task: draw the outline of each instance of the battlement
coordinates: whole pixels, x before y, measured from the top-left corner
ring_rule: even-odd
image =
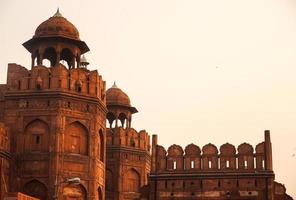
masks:
[[[108,128],[106,132],[107,134],[107,147],[110,146],[115,146],[126,147],[144,150],[146,151],[150,151],[150,137],[148,133],[144,130],[142,130],[138,132],[134,129],[132,128],[128,128],[117,127],[112,129]]]
[[[62,64],[61,63],[49,68],[41,65],[35,66],[30,70],[26,69],[25,67],[15,64],[8,64],[7,86],[6,87],[8,92],[23,91],[53,91],[51,90],[65,91],[75,93],[79,93],[79,95],[94,97],[98,98],[105,103],[105,89],[105,81],[102,80],[102,76],[98,74],[97,70],[91,71],[84,68],[76,68],[68,69]]]
[[[233,144],[226,143],[220,146],[219,151],[217,147],[210,143],[201,148],[194,144],[187,145],[184,150],[181,146],[175,144],[170,146],[167,150],[162,146],[157,144],[157,139],[153,135],[152,157],[153,167],[152,166],[154,172],[169,172],[184,173],[184,171],[190,172],[195,171],[209,171],[207,172],[216,171],[263,171],[265,170],[272,171],[272,164],[271,147],[269,131],[265,131],[265,141],[257,144],[255,148],[251,145],[247,143],[242,143],[236,148]]]

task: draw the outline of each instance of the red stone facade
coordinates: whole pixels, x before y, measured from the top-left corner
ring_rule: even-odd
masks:
[[[4,199],[4,195],[7,191],[8,193],[9,185],[9,174],[11,154],[10,153],[10,144],[7,129],[4,124],[0,122],[0,166],[0,190],[0,199]]]
[[[274,181],[274,174],[272,166],[272,157],[270,135],[269,131],[265,131],[265,140],[254,148],[250,144],[244,143],[239,145],[237,149],[231,144],[227,143],[221,146],[219,150],[214,144],[208,144],[200,148],[194,144],[190,144],[183,150],[179,145],[171,145],[168,150],[157,144],[157,136],[153,136],[152,155],[152,170],[150,176],[150,190],[149,197],[151,200],[164,199],[233,199],[255,199],[262,200],[293,199],[285,193],[284,186]]]
[[[7,187],[10,192],[21,192],[43,200],[58,199],[104,199],[105,192],[106,130],[105,124],[107,110],[106,106],[105,83],[97,71],[90,71],[80,64],[80,55],[88,51],[87,45],[79,39],[79,33],[75,27],[57,12],[54,16],[42,23],[37,29],[33,38],[23,44],[31,54],[32,65],[30,70],[22,66],[14,64],[8,64],[7,84],[1,86],[1,110],[0,114],[1,120],[9,130],[10,140],[8,144],[6,132],[1,127],[1,141],[6,144],[1,146],[1,164]],[[81,178],[80,184],[76,185],[67,183],[68,178]],[[11,156],[8,182],[7,180],[7,161]],[[47,59],[51,62],[49,67],[43,66],[43,59]],[[11,145],[10,155],[6,153],[10,141]],[[1,195],[3,190],[1,183]]]
[[[111,200],[136,199],[140,199],[141,192],[141,188],[148,184],[148,176],[150,172],[151,161],[150,146],[150,138],[147,132],[144,130],[137,132],[135,129],[131,128],[132,114],[137,112],[137,109],[131,106],[129,97],[120,89],[114,84],[112,88],[108,89],[106,93],[108,111],[107,116],[109,127],[107,130],[107,154],[106,177],[106,199]]]
[[[132,106],[128,95],[115,85],[106,91],[105,83],[97,71],[91,71],[87,69],[88,64],[83,54],[89,50],[88,46],[80,39],[78,29],[57,11],[55,15],[38,26],[33,37],[22,45],[31,53],[31,69],[15,64],[8,64],[7,83],[0,86],[0,199],[4,199],[4,194],[20,192],[44,200],[56,199],[61,200],[123,200],[140,199],[144,200],[189,199],[203,199],[288,200],[293,199],[286,194],[285,187],[274,181],[270,135],[268,131],[265,132],[265,140],[254,148],[245,142],[236,148],[232,145],[227,143],[221,146],[219,150],[214,144],[208,144],[201,148],[193,144],[188,145],[185,149],[177,145],[172,145],[167,150],[158,144],[156,134],[152,139],[152,149],[149,135],[145,130],[137,131],[132,128],[132,115],[139,111]],[[42,64],[45,58],[50,62],[50,66],[46,67]],[[71,178],[81,179],[75,185],[70,180]]]

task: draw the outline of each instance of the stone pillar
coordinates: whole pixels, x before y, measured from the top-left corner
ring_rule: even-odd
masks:
[[[128,128],[131,128],[131,116],[128,121],[129,121],[128,125],[129,123]]]
[[[34,60],[35,56],[32,52],[31,57],[31,68],[35,67],[34,66]]]
[[[37,64],[40,65],[44,64],[43,63],[44,51],[44,49],[40,49],[39,52],[39,60]]]
[[[265,143],[264,141],[265,149],[265,169],[271,171],[273,170],[272,161],[272,149],[271,145],[270,132],[269,130],[265,130]]]
[[[158,140],[157,135],[152,135],[152,153],[151,168],[151,172],[154,173],[157,171],[157,165],[156,167],[157,160],[156,155],[157,157],[157,145],[158,141],[156,140]]]
[[[265,149],[265,170],[269,171],[272,173],[273,173],[272,158],[272,149],[271,145],[270,132],[269,130],[265,130],[265,143],[264,141]],[[266,194],[265,192],[266,198],[266,200],[274,200],[274,190],[273,192],[274,186],[273,187],[274,180],[274,176],[271,175],[270,177],[266,178],[265,184],[266,188],[265,187]]]
[[[60,58],[61,54],[60,50],[56,50],[57,57],[56,58],[56,63],[57,65],[60,61]]]
[[[73,56],[71,60],[71,67],[69,68],[75,68],[75,57]]]
[[[76,56],[76,60],[77,68],[81,67],[80,66],[80,55],[78,55]]]

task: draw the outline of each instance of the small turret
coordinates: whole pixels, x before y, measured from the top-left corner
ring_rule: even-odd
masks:
[[[89,47],[87,45],[84,41],[80,40],[79,33],[78,29],[69,21],[64,17],[62,15],[58,9],[54,15],[45,21],[40,24],[35,31],[34,36],[29,40],[22,44],[31,54],[31,64],[32,68],[35,66],[43,65],[43,60],[46,59],[51,63],[49,67],[53,67],[60,63],[66,62],[69,69],[77,68],[80,67],[80,55],[81,55],[89,51]]]
[[[83,68],[87,69],[87,67],[89,64],[89,63],[85,57],[84,55],[83,55],[80,60],[80,67]]]
[[[136,108],[132,106],[131,107],[130,99],[127,94],[123,92],[120,88],[118,88],[115,82],[114,82],[113,86],[106,91],[106,99],[108,111],[107,118],[108,122],[109,120],[110,128],[112,128],[113,123],[115,120],[115,127],[118,127],[118,121],[120,122],[122,127],[125,128],[129,128],[131,127],[131,123],[132,115],[133,114],[138,112]]]

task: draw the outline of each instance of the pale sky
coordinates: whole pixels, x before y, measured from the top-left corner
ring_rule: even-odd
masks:
[[[87,43],[91,50],[86,56],[91,64],[89,69],[97,69],[110,88],[114,80],[119,87],[129,95],[133,104],[139,111],[133,118],[132,126],[139,130],[144,129],[151,134],[158,134],[160,144],[166,147],[175,143],[184,147],[192,142],[201,147],[210,142],[216,144],[218,148],[227,141],[237,146],[246,141],[254,146],[264,140],[264,129],[270,129],[273,146],[273,159],[276,180],[285,184],[288,193],[296,199],[296,155],[296,122],[296,0],[104,0],[84,1],[64,0],[32,1],[0,0],[0,83],[6,83],[7,63],[17,63],[30,68],[30,55],[21,44],[31,38],[39,24],[53,15],[59,6],[61,13],[79,29],[81,39]]]

